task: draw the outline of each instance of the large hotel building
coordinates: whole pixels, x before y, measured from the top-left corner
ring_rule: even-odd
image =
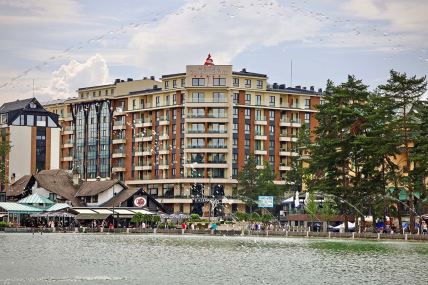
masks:
[[[163,75],[159,82],[153,77],[137,80],[117,80],[112,84],[79,88],[77,97],[48,103],[44,107],[48,110],[59,115],[59,121],[62,127],[60,149],[60,168],[78,171],[82,179],[115,178],[122,180],[130,187],[141,187],[153,195],[171,212],[198,213],[207,216],[211,213],[209,203],[197,202],[191,197],[212,196],[220,198],[223,203],[214,209],[214,215],[246,209],[244,203],[233,196],[233,189],[237,184],[237,176],[249,154],[254,153],[259,168],[263,168],[263,161],[268,161],[273,167],[277,184],[285,184],[285,174],[290,168],[290,158],[297,154],[292,151],[300,126],[306,123],[312,130],[317,124],[314,115],[322,94],[312,88],[287,88],[283,85],[269,84],[267,75],[245,71],[232,71],[232,65],[209,65],[187,65],[185,73]]]

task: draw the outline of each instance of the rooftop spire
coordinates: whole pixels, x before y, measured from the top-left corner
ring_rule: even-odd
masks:
[[[213,60],[211,57],[210,53],[209,52],[207,59],[205,61],[204,65],[214,65]]]

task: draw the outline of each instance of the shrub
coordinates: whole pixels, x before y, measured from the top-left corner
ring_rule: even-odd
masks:
[[[4,228],[9,227],[12,225],[9,223],[4,221],[0,221],[0,228]]]

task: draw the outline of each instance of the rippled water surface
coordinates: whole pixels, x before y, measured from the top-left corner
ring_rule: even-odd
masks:
[[[1,252],[0,257],[0,284],[7,284],[200,284],[405,284],[427,284],[428,280],[424,273],[428,258],[428,244],[419,243],[334,240],[275,238],[192,236],[71,234],[46,234],[42,235],[22,234],[4,234],[0,235]]]

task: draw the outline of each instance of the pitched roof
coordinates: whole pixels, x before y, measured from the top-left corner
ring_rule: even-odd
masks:
[[[24,109],[34,98],[27,98],[29,99],[20,100],[4,103],[0,108],[0,113],[6,113],[11,111]]]
[[[40,195],[40,194],[35,193],[35,194],[30,195],[18,201],[18,203],[23,204],[55,204],[54,202],[45,197]]]
[[[77,190],[73,185],[71,176],[66,171],[62,170],[46,170],[34,175],[39,187],[44,188],[50,192],[54,193],[61,196],[65,199],[70,201],[73,206],[80,206],[81,204],[80,200],[75,197]]]
[[[0,208],[4,209],[5,210],[9,213],[22,214],[36,213],[44,211],[42,209],[30,206],[25,204],[21,204],[13,202],[0,202]]]
[[[33,175],[24,175],[13,183],[13,184],[10,185],[9,189],[7,189],[6,194],[7,197],[12,197],[21,195],[25,190],[32,176]]]
[[[75,196],[77,197],[88,196],[93,196],[98,194],[109,189],[115,185],[118,184],[122,186],[122,187],[126,189],[127,188],[123,183],[118,180],[107,180],[105,181],[87,181],[83,182]]]
[[[133,189],[125,189],[120,192],[111,199],[99,206],[106,207],[111,207],[115,206],[116,207],[120,205],[125,201],[135,194],[135,193],[139,191],[140,190],[135,188]]]

